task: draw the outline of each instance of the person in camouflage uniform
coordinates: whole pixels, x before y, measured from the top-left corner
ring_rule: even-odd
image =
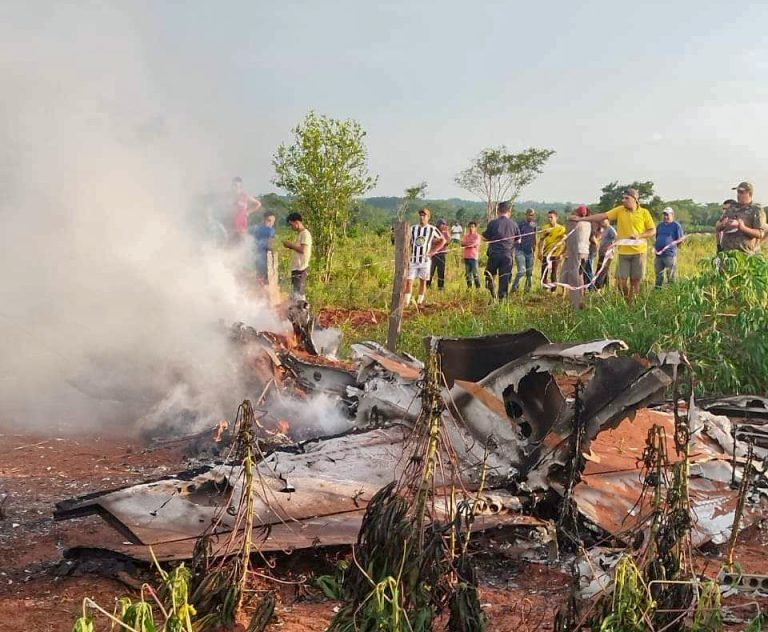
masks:
[[[756,252],[766,234],[766,216],[762,207],[753,201],[753,185],[748,182],[741,182],[735,189],[737,193],[736,204],[729,207],[715,226],[716,233],[721,251],[738,250],[748,253]]]

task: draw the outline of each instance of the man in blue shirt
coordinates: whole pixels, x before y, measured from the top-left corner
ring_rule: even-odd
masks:
[[[667,274],[667,282],[672,283],[676,277],[677,246],[684,237],[683,230],[679,222],[674,220],[674,210],[670,207],[666,207],[663,211],[663,221],[657,226],[655,248],[656,255],[655,260],[655,270],[656,276],[655,287],[658,289],[662,287],[665,269]]]
[[[271,211],[265,211],[263,218],[263,222],[257,226],[252,226],[248,229],[255,241],[254,247],[255,269],[260,280],[267,281],[268,261],[268,253],[273,252],[273,242],[276,232],[274,227],[275,223],[275,213]]]
[[[488,260],[485,272],[485,278],[486,286],[490,292],[492,297],[501,300],[506,299],[512,268],[512,258],[516,241],[519,240],[519,226],[510,218],[511,210],[511,203],[506,200],[497,204],[497,218],[490,221],[486,229],[482,234],[482,238],[488,243]],[[494,282],[495,275],[499,275],[499,286],[497,294]]]
[[[525,289],[527,291],[531,290],[537,227],[534,210],[529,208],[526,212],[526,216],[524,220],[519,222],[518,226],[520,233],[520,239],[515,248],[515,257],[517,268],[517,273],[513,283],[512,290],[514,293],[518,288],[520,281],[524,275],[526,276]]]

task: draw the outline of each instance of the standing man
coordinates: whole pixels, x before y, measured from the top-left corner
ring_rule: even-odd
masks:
[[[451,238],[452,242],[459,243],[461,242],[463,234],[463,228],[457,219],[451,227]]]
[[[715,228],[722,251],[737,250],[751,254],[758,251],[761,243],[766,234],[766,215],[761,206],[753,202],[753,185],[748,182],[742,182],[735,188],[737,192],[736,204],[730,207],[717,223]]]
[[[260,225],[250,227],[249,232],[254,239],[255,270],[258,278],[265,283],[268,279],[269,260],[271,253],[273,256],[273,242],[276,232],[274,227],[276,218],[275,213],[269,210],[264,212],[263,221]]]
[[[294,300],[306,300],[305,291],[309,265],[312,249],[312,236],[303,223],[303,216],[297,212],[291,212],[287,218],[287,222],[297,234],[295,241],[283,240],[283,246],[293,251],[291,266],[291,274],[292,296]]]
[[[616,240],[617,232],[608,219],[604,219],[600,224],[601,228],[596,268],[595,272],[596,276],[595,282],[593,287],[600,289],[609,285],[609,277],[610,263],[611,259],[606,260],[608,253]]]
[[[565,226],[558,223],[558,215],[556,210],[550,210],[547,215],[548,224],[542,230],[542,236],[538,243],[538,255],[541,261],[542,276],[541,280],[542,284],[548,283],[555,284],[558,278],[558,270],[561,259],[565,251],[565,241],[566,231]],[[557,289],[553,286],[549,289],[553,292]],[[546,277],[549,270],[549,281]]]
[[[531,290],[534,261],[534,254],[536,243],[536,238],[537,226],[535,218],[535,211],[530,208],[527,209],[525,219],[518,224],[520,235],[520,239],[515,248],[515,256],[517,268],[517,273],[513,283],[512,290],[513,292],[517,291],[521,279],[525,275],[526,279],[525,286],[525,291]]]
[[[639,192],[633,188],[629,188],[622,193],[622,204],[604,213],[600,213],[581,218],[574,215],[571,219],[578,222],[582,221],[599,222],[606,218],[616,222],[617,230],[617,247],[618,251],[617,282],[619,288],[626,299],[631,302],[639,292],[641,282],[645,273],[647,244],[646,239],[655,235],[656,229],[651,213],[639,204]]]
[[[674,282],[676,278],[677,246],[684,238],[683,229],[679,222],[674,220],[674,211],[671,207],[667,207],[662,211],[663,221],[657,225],[655,247],[655,288],[659,289],[662,287],[665,269],[668,284]]]
[[[232,181],[232,207],[234,231],[235,239],[240,240],[248,231],[248,218],[250,213],[258,211],[261,207],[261,202],[256,198],[247,194],[243,189],[243,183],[241,177],[235,177]]]
[[[602,223],[598,223],[596,224],[591,224],[591,230],[588,256],[584,266],[586,283],[592,283],[595,272],[595,258],[597,254],[599,245],[599,236]],[[594,284],[588,289],[593,290],[594,288]]]
[[[479,288],[480,286],[478,265],[479,261],[479,248],[481,241],[481,237],[477,231],[477,223],[471,220],[468,224],[468,231],[460,244],[464,247],[463,256],[465,267],[465,275],[468,288]]]
[[[411,300],[413,282],[414,278],[419,278],[419,294],[416,304],[420,305],[424,303],[427,284],[430,277],[431,267],[431,259],[435,252],[441,249],[445,243],[445,239],[442,233],[434,226],[429,223],[431,212],[429,208],[423,208],[418,213],[420,223],[411,227],[411,252],[404,299],[405,306],[409,305]]]
[[[511,210],[511,203],[506,200],[497,204],[497,217],[489,223],[486,229],[482,234],[483,239],[488,242],[488,260],[485,272],[485,283],[493,298],[497,298],[501,301],[505,299],[508,293],[508,288],[512,271],[512,259],[515,243],[519,238],[520,233],[518,225],[510,218]],[[495,288],[494,276],[499,275],[498,295]]]
[[[431,256],[431,266],[429,279],[427,283],[427,287],[431,287],[433,277],[437,271],[437,278],[438,290],[443,291],[445,284],[445,278],[447,251],[447,246],[451,238],[446,220],[441,218],[436,222],[436,227],[443,237],[444,245]]]
[[[586,264],[588,257],[592,232],[590,224],[584,222],[572,221],[569,225],[569,229],[566,244],[565,260],[562,271],[562,282],[568,285],[568,292],[572,308],[576,310],[583,308],[584,286],[588,281],[586,277]],[[588,217],[590,212],[587,206],[581,205],[575,210],[575,216],[579,218]]]

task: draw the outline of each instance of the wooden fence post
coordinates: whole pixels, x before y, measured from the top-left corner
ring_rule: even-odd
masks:
[[[280,302],[280,292],[278,278],[278,260],[276,252],[269,250],[267,252],[267,292],[271,305],[276,307]]]
[[[395,243],[395,271],[391,304],[390,309],[386,347],[392,352],[396,351],[400,335],[403,310],[404,290],[408,265],[410,246],[410,236],[409,223],[405,220],[401,220],[396,223],[394,231]]]

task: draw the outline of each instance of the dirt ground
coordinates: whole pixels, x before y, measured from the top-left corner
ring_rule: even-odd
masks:
[[[117,597],[135,592],[122,582],[95,574],[96,569],[63,562],[63,551],[84,533],[109,538],[121,537],[96,516],[61,522],[51,520],[55,502],[68,498],[165,475],[186,467],[180,450],[165,448],[149,450],[137,440],[99,436],[39,436],[0,428],[0,613],[0,631],[69,632],[85,597],[91,597],[110,611]],[[483,608],[489,620],[488,632],[521,632],[552,629],[553,612],[567,595],[569,576],[541,563],[527,563],[514,557],[502,534],[486,534],[477,560]],[[332,557],[343,553],[304,553],[276,560],[275,569],[264,568],[264,575],[280,578],[282,584],[264,578],[261,588],[278,590],[277,620],[273,629],[291,632],[324,630],[337,605],[304,580],[311,574],[332,567]],[[764,553],[768,532],[757,527],[741,537],[736,556],[746,572],[768,573],[768,561]],[[717,552],[697,560],[713,576],[721,564],[721,555]],[[110,629],[103,619],[96,630]],[[743,623],[731,629],[744,629]],[[760,600],[764,610],[767,602]]]

